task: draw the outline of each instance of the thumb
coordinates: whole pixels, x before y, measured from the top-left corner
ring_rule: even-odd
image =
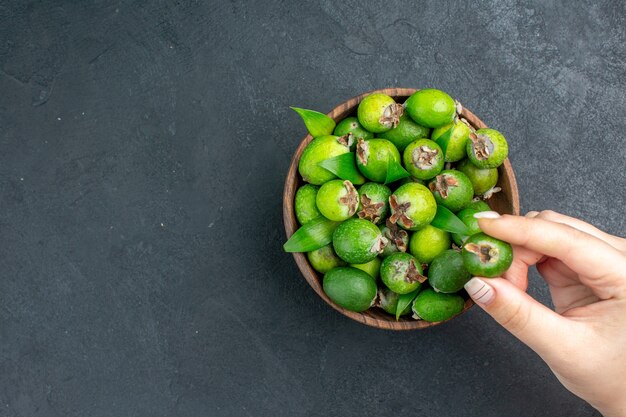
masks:
[[[563,342],[569,339],[568,334],[571,335],[571,322],[538,302],[507,280],[500,278],[478,278],[474,277],[464,286],[472,299],[506,329],[540,355],[547,361],[558,356],[564,347]]]

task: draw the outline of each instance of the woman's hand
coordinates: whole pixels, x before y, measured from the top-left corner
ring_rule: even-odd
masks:
[[[582,221],[550,211],[530,212],[524,217],[506,215],[500,216],[493,211],[476,214],[481,229],[489,235],[511,243],[514,251],[514,262],[502,278],[475,278],[466,284],[466,289],[475,302],[503,326],[542,357],[565,387],[594,406],[607,417],[626,417],[626,240],[606,233]],[[528,283],[528,267],[535,265],[548,284],[556,312],[544,306],[525,293]]]

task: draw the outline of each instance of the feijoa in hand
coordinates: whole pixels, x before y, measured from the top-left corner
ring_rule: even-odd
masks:
[[[402,253],[398,252],[387,257],[383,260],[380,271],[381,279],[386,286],[391,290],[399,294],[406,294],[419,288],[427,278],[423,275],[423,271],[420,263],[411,255],[407,253]]]
[[[338,267],[329,271],[324,275],[323,282],[323,289],[330,299],[338,305],[348,310],[358,312],[367,310],[373,303],[377,295],[377,287],[374,279],[365,272],[355,268],[349,267]]]
[[[356,148],[356,158],[359,171],[366,177],[372,181],[384,183],[386,177],[390,158],[399,163],[401,162],[400,154],[395,146],[389,141],[385,139],[358,140]]]
[[[481,233],[482,231],[479,226],[477,220],[474,216],[474,214],[484,210],[477,210],[471,207],[467,207],[457,213],[457,217],[467,226],[468,234],[466,235],[462,235],[455,233],[451,234],[456,246],[457,244],[460,248],[468,237],[478,233]]]
[[[362,185],[358,190],[359,198],[359,203],[357,211],[357,217],[368,220],[375,224],[378,224],[386,218],[389,212],[388,200],[391,194],[391,190],[386,185],[370,182],[369,182]]]
[[[403,154],[404,165],[407,171],[414,177],[418,179],[425,180],[431,179],[441,172],[444,166],[444,158],[442,150],[434,141],[427,139],[419,139],[410,143],[406,148]]]
[[[313,268],[317,271],[321,273],[325,273],[334,268],[340,266],[344,266],[347,264],[339,258],[335,253],[333,249],[332,243],[321,248],[307,253],[307,257]]]
[[[400,118],[404,112],[403,106],[395,102],[390,96],[379,93],[375,93],[367,96],[361,101],[358,107],[357,112],[358,119],[362,126],[367,130],[374,133],[381,133],[389,130],[398,125]]]
[[[466,155],[466,146],[471,130],[467,123],[461,120],[455,120],[454,122],[432,130],[431,139],[438,143],[442,149],[445,149],[445,162],[455,162],[463,159]]]
[[[429,224],[435,216],[437,209],[437,204],[433,195],[425,186],[417,183],[408,183],[399,187],[391,196],[389,200],[391,212],[390,221],[407,230],[415,231]],[[472,187],[468,180],[469,187]]]
[[[395,316],[398,304],[399,297],[400,295],[392,291],[387,288],[379,288],[378,294],[379,306],[386,312]],[[406,308],[402,311],[400,315],[408,315],[411,311],[411,304],[408,304]]]
[[[508,155],[508,145],[506,140],[501,133],[493,129],[484,128],[478,130],[474,133],[470,134],[470,139],[467,143],[466,148],[467,154],[469,159],[476,167],[484,169],[489,168],[496,168],[502,164]]]
[[[469,179],[472,184],[475,195],[483,195],[497,185],[498,178],[498,172],[497,168],[488,168],[482,169],[475,166],[469,159],[465,159],[457,165],[457,169],[465,174]]]
[[[318,191],[316,198],[316,203],[317,207],[324,217],[334,221],[342,221],[351,217],[356,213],[358,205],[358,193],[354,186],[350,181],[336,180],[332,180],[323,184]]]
[[[460,171],[454,170],[445,170],[429,183],[429,187],[435,197],[437,203],[442,205],[452,211],[457,212],[471,203],[473,196],[473,187],[468,177]]]
[[[456,112],[456,103],[448,94],[440,90],[434,89],[424,89],[415,92],[406,100],[405,105],[406,111],[413,120],[418,124],[426,127],[435,128],[448,124],[452,122]]]
[[[379,226],[382,234],[386,241],[385,246],[380,256],[385,257],[397,252],[406,252],[409,242],[409,236],[407,232],[399,227],[397,224],[391,223],[388,218],[385,225]]]
[[[371,276],[376,280],[378,279],[380,271],[381,262],[381,258],[377,257],[366,263],[358,264],[350,264],[350,266],[361,270],[367,273]]]
[[[377,137],[386,139],[393,143],[401,153],[407,145],[418,138],[428,138],[432,129],[417,124],[405,114],[400,117],[398,125],[394,128],[382,133],[378,133]]]
[[[482,233],[478,233],[468,238],[465,242],[462,252],[463,259],[465,266],[469,272],[475,276],[488,277],[497,277],[501,275],[511,266],[513,258],[513,254],[511,245],[505,242]]]
[[[339,137],[344,137],[350,145],[352,151],[358,139],[369,139],[374,138],[374,134],[368,131],[361,125],[356,117],[347,117],[338,123],[335,128],[333,134]]]
[[[368,262],[375,258],[384,248],[386,241],[378,227],[366,220],[360,219],[349,219],[339,225],[333,234],[333,246],[337,255],[345,261],[351,264],[360,264]]]
[[[449,248],[451,243],[450,233],[428,225],[412,234],[409,244],[409,251],[419,262],[428,264],[432,262],[435,257]]]
[[[318,165],[321,161],[346,153],[350,151],[349,146],[339,141],[337,136],[329,135],[315,138],[304,150],[300,159],[298,168],[300,174],[305,181],[316,185],[320,185],[337,177],[334,174]]]
[[[414,314],[413,318],[422,319],[429,322],[438,322],[447,320],[463,311],[464,305],[464,298],[458,294],[448,294],[437,292],[429,288],[420,292],[413,303],[412,309]]]
[[[297,190],[295,198],[295,212],[298,222],[303,225],[317,217],[322,216],[316,205],[316,198],[319,188],[320,187],[309,184],[305,184]]]
[[[463,287],[472,277],[469,271],[465,268],[462,255],[458,252],[454,250],[446,250],[435,257],[428,269],[428,280],[431,287],[436,291],[444,293],[454,293],[460,291]]]

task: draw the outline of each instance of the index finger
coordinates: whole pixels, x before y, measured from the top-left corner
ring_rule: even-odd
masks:
[[[539,218],[531,218],[507,215],[494,218],[478,218],[479,226],[487,234],[515,245],[522,246],[534,251],[559,259],[579,275],[584,284],[601,291],[600,297],[607,298],[619,294],[623,295],[626,289],[626,280],[622,279],[617,272],[626,269],[626,262],[622,253],[609,244],[598,238],[568,225]]]

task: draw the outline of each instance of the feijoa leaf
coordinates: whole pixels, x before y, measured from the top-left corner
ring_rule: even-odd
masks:
[[[393,182],[410,176],[409,172],[406,171],[403,166],[390,155],[389,154],[388,159],[387,171],[384,184],[388,184]]]
[[[312,110],[305,109],[294,107],[290,107],[301,116],[309,133],[315,138],[320,136],[331,135],[333,132],[336,125],[335,121],[325,114]]]
[[[332,241],[333,232],[340,222],[331,221],[321,216],[308,222],[299,228],[289,239],[283,246],[284,252],[309,252],[320,248],[328,244]]]
[[[434,141],[441,147],[444,156],[446,155],[447,149],[448,144],[455,126],[454,122],[451,127]]]
[[[466,225],[451,211],[445,207],[438,204],[436,214],[434,218],[431,223],[431,225],[442,230],[463,235],[470,235]]]
[[[398,296],[398,301],[396,309],[396,321],[399,320],[401,313],[405,310],[407,306],[411,304],[416,297],[420,290],[422,284],[420,284],[417,289],[409,293]]]
[[[366,180],[360,173],[356,167],[355,156],[355,152],[348,152],[322,161],[317,165],[329,171],[338,177],[344,180],[347,180],[357,185],[364,184]]]

